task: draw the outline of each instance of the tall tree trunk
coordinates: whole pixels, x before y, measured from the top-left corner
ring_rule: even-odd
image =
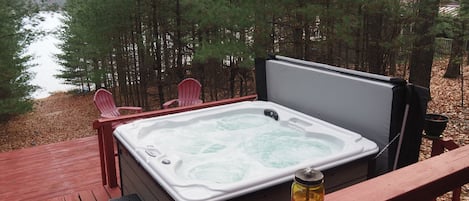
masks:
[[[411,55],[410,62],[410,70],[409,81],[413,84],[429,88],[430,86],[431,71],[433,62],[435,36],[432,30],[435,24],[435,21],[437,17],[439,8],[439,0],[422,0],[418,2],[419,10],[417,16],[417,20],[415,26],[415,31],[416,37]]]
[[[367,29],[366,33],[368,34],[368,46],[366,47],[367,51],[368,71],[372,73],[379,74],[384,74],[384,55],[383,48],[380,44],[383,40],[381,32],[383,28],[382,26],[383,22],[383,15],[382,13],[383,9],[381,3],[378,1],[368,5],[370,6],[367,12]]]
[[[303,28],[305,32],[304,47],[304,59],[307,60],[311,60],[312,58],[312,54],[311,39],[310,41],[311,35],[311,29],[310,25],[307,20],[305,20]]]
[[[166,32],[166,29],[163,25],[162,28],[161,33],[163,48],[163,67],[162,71],[166,72],[164,73],[169,73],[171,64],[170,63],[170,56],[171,58],[170,48],[168,48],[168,44]],[[169,81],[167,84],[169,84],[169,86],[172,86],[171,79],[172,81],[171,76],[167,76]],[[172,94],[170,90],[169,95],[170,99],[172,97],[173,93]]]
[[[268,12],[267,6],[268,2],[265,0],[258,0],[260,1],[255,1],[255,14],[254,19],[255,17],[254,36],[254,53],[256,58],[266,58],[268,54],[267,50],[270,49],[270,44],[269,46],[270,40],[269,31],[271,30],[268,23],[267,19],[271,19],[268,16],[267,12]]]
[[[163,105],[165,101],[164,96],[164,89],[162,79],[162,72],[163,74],[162,65],[162,55],[160,31],[160,27],[158,22],[160,18],[158,14],[158,11],[157,6],[159,2],[152,1],[151,5],[152,7],[152,16],[153,40],[156,42],[152,42],[152,43],[154,50],[154,60],[156,61],[153,67],[156,72],[156,79],[158,92],[159,104],[160,108],[163,108],[162,104]]]
[[[136,18],[135,25],[136,23],[136,34],[137,32],[136,41],[137,46],[138,64],[138,69],[139,71],[135,73],[138,74],[137,78],[140,78],[136,82],[138,81],[137,91],[137,95],[139,106],[143,107],[147,107],[147,93],[146,93],[148,86],[148,68],[145,56],[146,54],[143,36],[142,28],[143,24],[142,20],[145,19],[141,16],[143,12],[142,7],[141,0],[137,0],[137,9],[135,18]]]
[[[113,55],[111,52],[109,55],[109,61],[110,65],[109,63],[110,69],[109,67],[111,79],[111,85],[108,87],[115,88],[113,87],[117,86],[116,78],[115,74],[116,76],[114,61]]]
[[[131,31],[131,42],[130,40],[131,45],[131,49],[130,51],[132,55],[133,77],[133,81],[129,83],[131,88],[132,88],[134,93],[131,94],[131,96],[133,104],[137,104],[137,105],[141,106],[139,95],[139,84],[140,86],[139,79],[139,71],[140,65],[138,57],[139,57],[138,53],[137,40],[138,35],[135,34],[134,31]]]
[[[448,78],[455,78],[459,77],[460,73],[460,67],[463,61],[463,50],[462,46],[464,42],[462,38],[463,37],[457,37],[452,40],[452,44],[450,57],[449,62],[447,68],[443,77]]]
[[[154,42],[151,43],[152,45],[155,63],[152,70],[156,71],[156,83],[158,89],[158,93],[159,107],[163,109],[164,98],[165,96],[163,84],[163,78],[162,74],[163,74],[162,60],[161,37],[162,33],[160,31],[160,26],[159,22],[161,18],[159,14],[161,14],[160,13],[157,6],[161,2],[157,1],[152,1],[151,4],[152,20],[151,18],[152,33]]]
[[[303,30],[301,26],[302,25],[296,24],[294,28],[293,29],[293,56],[294,58],[303,59],[303,50],[304,50],[303,46],[303,42],[302,38],[303,34]]]
[[[116,62],[117,74],[118,78],[117,81],[119,88],[118,99],[118,103],[121,104],[125,101],[124,95],[127,94],[126,73],[126,65],[124,57],[124,50],[123,52],[124,47],[122,47],[124,43],[123,35],[119,36],[119,38],[120,42],[115,49],[116,49]],[[116,94],[115,91],[114,94]]]
[[[363,38],[362,34],[363,26],[357,26],[357,27],[354,31],[354,41],[355,57],[354,66],[355,70],[357,70],[359,69],[361,65],[361,61],[362,39]],[[362,16],[362,7],[360,4],[358,7],[358,16]],[[364,23],[366,17],[364,16],[363,16],[361,21],[360,21],[363,25],[363,21]]]
[[[231,55],[230,57],[230,74],[229,83],[230,93],[230,97],[233,98],[235,97],[235,78],[237,74],[238,70],[237,63],[235,63],[234,59]]]
[[[326,21],[325,23],[326,29],[326,49],[325,62],[332,65],[334,62],[334,54],[333,56],[334,50],[334,41],[336,37],[335,38],[334,31],[334,16],[331,14],[333,7],[331,4],[331,0],[326,0],[326,13],[325,17]]]
[[[392,46],[388,48],[389,60],[388,62],[389,66],[389,75],[395,75],[397,70],[396,69],[398,65],[399,51],[399,50],[403,43],[399,42],[399,38],[402,33],[401,32],[404,23],[405,23],[401,16],[399,11],[400,9],[400,0],[393,0],[392,2],[393,6],[395,9],[392,13],[392,17],[388,17],[394,20],[386,20],[392,25],[388,27],[392,29],[387,32],[391,33],[390,37],[391,44],[393,44]]]
[[[202,86],[201,89],[201,99],[204,101],[206,101],[206,94],[208,86],[207,88],[206,84],[207,82],[205,70],[206,66],[198,62],[194,62],[193,67],[197,69],[199,79]],[[192,27],[192,32],[194,47],[196,43],[197,44],[202,44],[203,38],[203,33],[200,29],[197,33],[196,28],[194,24]],[[194,54],[196,53],[194,49],[193,55]]]
[[[300,59],[304,59],[304,44],[303,40],[304,28],[304,24],[306,23],[304,19],[304,15],[298,10],[296,10],[295,15],[293,18],[295,22],[292,22],[293,30],[292,29],[293,35],[293,49],[294,57]],[[304,7],[303,2],[300,0],[298,2],[297,0],[298,6],[300,8]]]
[[[347,43],[345,43],[345,48],[344,61],[345,65],[344,67],[348,69],[349,67],[349,61],[350,63],[349,58],[349,48]]]
[[[462,22],[458,19],[460,17],[457,17],[453,19],[454,24],[453,22],[455,36],[452,41],[451,52],[449,62],[446,71],[444,75],[445,78],[455,78],[459,77],[460,73],[460,66],[462,65],[463,61],[463,50],[464,52],[463,45],[464,43],[463,26]]]
[[[177,74],[180,80],[184,79],[185,73],[185,71],[182,64],[183,52],[182,41],[181,28],[182,30],[181,23],[181,17],[180,4],[180,0],[176,0],[176,42],[177,48],[176,55],[177,53],[176,60],[176,64]]]
[[[125,79],[127,81],[127,84],[125,85],[127,89],[127,93],[123,94],[125,98],[124,105],[135,105],[135,103],[133,101],[131,94],[133,94],[134,89],[133,88],[134,85],[133,85],[134,77],[133,75],[135,72],[134,72],[134,68],[136,68],[133,66],[133,62],[131,60],[132,59],[132,51],[130,49],[131,48],[130,42],[131,43],[131,39],[129,39],[127,35],[124,35],[124,44],[123,43],[124,51],[123,52],[125,53],[123,54],[125,59],[125,67],[126,67],[125,76],[126,78]],[[133,66],[134,68],[131,68]]]

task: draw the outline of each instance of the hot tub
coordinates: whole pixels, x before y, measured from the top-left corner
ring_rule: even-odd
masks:
[[[119,143],[120,149],[121,185],[123,194],[137,193],[144,200],[178,200],[197,201],[234,199],[262,191],[266,192],[262,197],[266,200],[276,200],[265,196],[271,195],[279,198],[273,193],[269,193],[269,189],[281,188],[287,195],[295,170],[307,167],[312,167],[326,172],[326,190],[330,182],[333,186],[352,183],[366,178],[367,168],[367,160],[363,160],[375,154],[379,150],[376,144],[358,134],[271,102],[253,101],[232,104],[176,114],[140,120],[119,127],[113,132]]]

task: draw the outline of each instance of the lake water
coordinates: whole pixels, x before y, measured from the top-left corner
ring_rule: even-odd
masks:
[[[62,69],[54,55],[62,52],[57,46],[61,41],[53,34],[49,34],[37,40],[28,47],[27,54],[33,55],[32,63],[37,65],[27,70],[36,74],[30,83],[41,87],[36,92],[32,94],[32,98],[38,99],[48,97],[52,92],[67,91],[76,88],[76,86],[64,84],[64,81],[55,77],[54,75],[59,74],[59,70]],[[44,17],[45,21],[41,22],[38,28],[47,31],[53,31],[59,29],[62,24],[61,19],[63,15],[59,13],[49,12],[43,12],[39,14]]]

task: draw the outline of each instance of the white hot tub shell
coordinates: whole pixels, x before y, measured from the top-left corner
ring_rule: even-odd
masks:
[[[114,133],[119,143],[119,158],[121,173],[121,185],[123,194],[137,193],[142,200],[181,200],[190,201],[223,200],[272,200],[288,198],[293,175],[296,170],[307,167],[311,167],[325,172],[326,190],[331,191],[366,179],[368,163],[368,159],[379,150],[376,144],[358,134],[274,103],[262,101],[253,101],[232,104],[136,121],[117,127]]]

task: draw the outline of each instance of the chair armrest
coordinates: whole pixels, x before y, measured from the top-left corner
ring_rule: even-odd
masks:
[[[170,108],[168,107],[178,101],[178,99],[173,99],[168,101],[163,104],[163,108],[165,109]]]
[[[116,116],[109,114],[110,115],[106,114],[101,114],[100,117],[105,118],[112,118],[116,117]]]
[[[119,111],[123,110],[127,110],[134,111],[138,113],[142,112],[142,108],[140,107],[139,107],[124,106],[120,107],[117,107],[118,112]]]

